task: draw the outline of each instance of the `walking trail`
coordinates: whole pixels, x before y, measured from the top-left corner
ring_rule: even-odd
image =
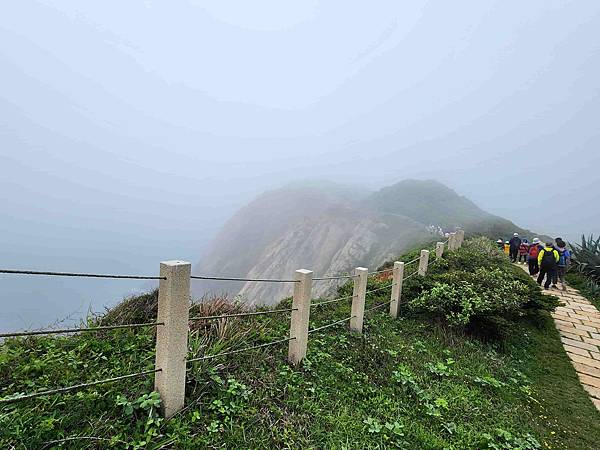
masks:
[[[596,407],[600,411],[600,312],[585,298],[576,290],[568,286],[566,291],[552,289],[544,292],[549,294],[558,296],[564,305],[557,307],[552,316],[559,331],[564,348],[574,367],[581,383]]]

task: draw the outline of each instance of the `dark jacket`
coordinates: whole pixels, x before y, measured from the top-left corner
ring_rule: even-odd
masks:
[[[511,239],[509,242],[510,248],[513,250],[517,250],[521,244],[522,242],[521,238],[520,238],[516,236],[512,238]]]

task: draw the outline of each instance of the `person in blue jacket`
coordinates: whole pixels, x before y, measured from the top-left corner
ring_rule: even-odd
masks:
[[[571,254],[570,250],[566,247],[566,242],[560,238],[557,238],[555,241],[557,250],[559,254],[559,259],[557,263],[557,268],[556,275],[553,281],[553,287],[557,289],[557,284],[560,279],[560,281],[562,290],[566,292],[565,275],[569,267],[571,258]]]

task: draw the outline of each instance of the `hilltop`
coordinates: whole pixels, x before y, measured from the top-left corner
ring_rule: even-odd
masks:
[[[307,268],[320,275],[345,273],[358,266],[374,268],[396,255],[409,250],[419,243],[430,243],[440,238],[427,227],[434,226],[450,232],[460,227],[472,234],[482,234],[495,239],[499,236],[511,236],[514,231],[528,233],[510,221],[485,212],[472,202],[441,183],[431,180],[405,180],[375,192],[366,192],[350,187],[328,183],[297,183],[262,194],[237,212],[225,225],[211,246],[207,254],[194,269],[194,273],[257,278],[287,278],[298,268]],[[246,301],[259,304],[273,304],[291,293],[289,286],[283,285],[197,282],[192,286],[197,297],[208,292],[241,294]],[[332,291],[336,283],[322,284],[316,287],[316,294],[321,295]]]

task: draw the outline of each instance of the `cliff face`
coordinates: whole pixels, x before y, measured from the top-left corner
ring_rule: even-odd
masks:
[[[440,226],[446,230],[459,226],[473,231],[479,223],[496,223],[497,218],[483,211],[470,201],[438,182],[408,180],[362,197],[351,189],[333,185],[317,186],[296,185],[265,193],[243,208],[226,224],[207,255],[194,270],[194,274],[257,278],[293,278],[294,271],[301,268],[313,270],[315,277],[347,273],[357,266],[364,266],[372,270],[387,260],[420,243],[433,237],[427,229],[428,225]],[[194,281],[192,287],[195,297],[209,292],[241,295],[245,302],[260,304],[273,304],[292,293],[292,284]],[[314,282],[314,295],[325,295],[335,287],[335,282]]]

